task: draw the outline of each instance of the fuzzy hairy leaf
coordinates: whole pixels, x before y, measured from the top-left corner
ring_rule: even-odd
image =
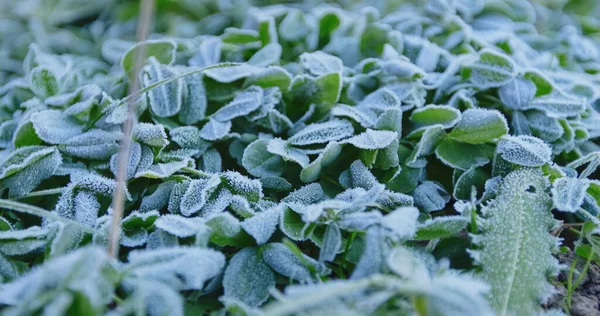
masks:
[[[275,285],[275,274],[263,260],[260,250],[257,248],[244,248],[233,256],[226,269],[223,279],[223,284],[225,296],[239,300],[250,306],[258,306],[265,302],[269,296],[269,289]]]
[[[540,304],[554,291],[546,276],[556,272],[558,265],[551,252],[557,245],[556,239],[548,233],[557,224],[550,212],[552,200],[545,191],[548,186],[548,182],[537,169],[522,169],[508,174],[503,180],[497,197],[481,210],[484,218],[481,234],[472,236],[473,242],[482,249],[471,250],[471,255],[482,270],[478,275],[492,286],[488,297],[494,309],[502,315],[515,312],[529,314],[541,312]]]

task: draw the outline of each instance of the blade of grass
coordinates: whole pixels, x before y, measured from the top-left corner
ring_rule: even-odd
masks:
[[[37,216],[53,220],[62,222],[66,224],[70,224],[79,227],[83,231],[90,234],[94,234],[96,232],[94,229],[84,225],[76,221],[69,219],[63,217],[57,214],[33,205],[18,202],[4,199],[0,199],[0,208],[4,208],[19,212]]]
[[[118,155],[118,169],[116,177],[116,187],[114,191],[112,203],[112,213],[110,230],[108,240],[108,252],[109,256],[116,258],[118,254],[119,248],[120,233],[121,231],[120,226],[124,211],[124,197],[126,181],[127,165],[130,150],[133,126],[136,120],[136,101],[140,93],[139,73],[145,61],[141,58],[145,55],[145,47],[143,44],[134,56],[135,64],[133,75],[130,79],[131,83],[130,87],[131,97],[128,101],[128,116],[123,125],[123,137]],[[142,43],[148,36],[152,21],[155,4],[153,0],[140,0],[140,13],[137,30],[137,41]]]

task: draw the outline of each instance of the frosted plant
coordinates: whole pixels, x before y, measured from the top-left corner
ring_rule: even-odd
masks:
[[[542,309],[538,306],[552,294],[553,288],[547,280],[547,276],[557,272],[559,267],[556,259],[552,257],[552,253],[558,242],[548,231],[556,226],[556,222],[550,212],[552,201],[546,190],[548,183],[539,170],[523,169],[511,173],[504,178],[497,197],[482,209],[483,218],[480,222],[482,234],[472,235],[473,242],[482,249],[471,250],[471,255],[482,269],[479,276],[491,285],[490,301],[495,310],[502,315],[513,312],[537,313]]]
[[[64,0],[56,1],[3,1],[0,33],[0,263],[0,306],[7,315],[187,315],[406,315],[577,314],[591,285],[576,278],[555,279],[554,251],[563,239],[560,257],[588,263],[586,275],[593,281],[600,233],[600,113],[600,49],[597,33],[600,5],[593,1],[463,0],[389,1],[294,1],[271,5],[264,1],[179,1],[147,10],[133,2]],[[120,249],[111,260],[103,249],[118,231]],[[117,186],[125,192],[121,220],[113,222],[122,210],[112,205]],[[128,158],[121,164],[120,151],[128,141]],[[125,171],[125,180],[116,182],[118,171]],[[151,20],[142,17],[152,10]]]

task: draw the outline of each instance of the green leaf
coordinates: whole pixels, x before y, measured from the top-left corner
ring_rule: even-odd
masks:
[[[558,272],[558,262],[551,254],[558,241],[548,232],[557,224],[551,213],[552,199],[545,192],[548,186],[548,182],[539,170],[523,169],[508,174],[502,182],[498,196],[488,205],[481,208],[485,222],[479,222],[482,232],[478,235],[473,235],[472,239],[481,249],[471,250],[471,255],[482,270],[477,274],[492,287],[488,297],[493,308],[502,315],[513,313],[535,314],[542,311],[540,304],[540,298],[548,297],[553,291],[553,287],[547,280],[548,275]]]
[[[476,144],[480,144],[488,142],[498,138],[508,133],[508,127],[506,119],[498,110],[476,109],[470,109],[464,112],[461,120],[448,135],[449,137],[464,143]]]
[[[462,216],[440,216],[426,221],[422,224],[418,225],[416,236],[413,238],[416,240],[427,240],[447,238],[455,236],[466,228],[470,221],[470,219]]]
[[[366,131],[360,134],[350,138],[343,142],[348,143],[360,149],[371,150],[379,149],[383,149],[389,146],[392,142],[398,138],[398,134],[394,132],[388,131],[382,131],[367,129]]]
[[[258,108],[263,102],[263,89],[257,86],[252,86],[237,94],[237,96],[229,103],[215,112],[211,117],[219,121],[224,122],[229,121],[235,118],[247,115]]]
[[[479,51],[479,59],[470,65],[471,75],[470,79],[475,85],[483,89],[494,87],[499,87],[514,79],[517,73],[517,66],[511,58],[507,55],[491,49],[486,49]]]
[[[138,123],[133,129],[132,134],[133,138],[141,143],[151,146],[156,147],[162,148],[169,144],[165,130],[164,126],[147,123]]]
[[[477,167],[482,166],[490,162],[490,159],[493,154],[494,149],[491,145],[482,144],[474,145],[457,141],[450,138],[445,138],[440,142],[435,151],[436,157],[441,160],[444,164],[457,169],[466,170],[472,167]]]
[[[269,296],[269,290],[275,286],[275,274],[263,260],[261,252],[259,248],[244,248],[233,256],[226,269],[223,279],[224,296],[236,299],[250,306],[259,306],[265,302]]]
[[[287,206],[280,217],[280,228],[283,233],[288,237],[293,240],[306,240],[310,235],[316,226],[310,223],[305,223],[302,219],[302,215],[296,212]]]
[[[270,243],[264,247],[262,252],[263,260],[276,272],[284,276],[300,282],[310,281],[313,279],[311,274],[310,269],[315,270],[318,263],[313,259],[303,254],[302,255],[302,259],[298,258],[284,243]],[[307,265],[311,268],[309,269],[306,265]]]
[[[269,141],[261,139],[262,140],[257,140],[248,145],[244,151],[242,160],[242,164],[247,171],[253,176],[258,177],[280,176],[285,171],[286,165],[285,161],[280,156],[273,154],[267,150],[267,148]]]
[[[255,85],[264,88],[274,87],[278,87],[280,91],[287,91],[290,86],[292,81],[292,77],[288,71],[281,67],[276,66],[272,66],[255,72],[251,76],[247,77],[244,83],[244,87]]]
[[[125,52],[121,60],[121,67],[125,72],[130,73],[134,71],[136,58],[143,52],[143,56],[140,56],[144,62],[151,57],[152,57],[158,62],[165,65],[169,65],[175,61],[177,45],[176,42],[169,40],[147,40],[135,45]]]
[[[590,186],[589,181],[580,179],[563,177],[555,180],[552,186],[552,196],[554,204],[554,207],[560,211],[574,213],[578,211],[583,203],[586,192]]]
[[[307,154],[301,150],[290,146],[287,142],[279,138],[269,140],[268,144],[267,149],[270,153],[281,156],[285,161],[293,162],[299,164],[303,168],[307,167],[309,163],[309,158]]]
[[[486,181],[490,176],[484,169],[480,168],[473,167],[460,174],[456,180],[454,187],[453,194],[454,198],[458,200],[471,200],[473,188],[479,194],[483,193]]]
[[[581,113],[584,111],[586,106],[585,99],[570,96],[559,90],[555,90],[548,94],[534,98],[523,109],[536,109],[545,112],[547,116],[557,118],[573,116]]]
[[[301,180],[306,183],[311,182],[317,180],[320,176],[322,172],[324,167],[331,165],[339,156],[342,150],[342,146],[338,142],[332,141],[327,144],[327,145],[323,151],[319,155],[316,159],[304,168],[302,170],[300,174]]]
[[[402,134],[402,123],[403,113],[401,109],[397,108],[387,108],[379,117],[375,125],[375,129],[382,130],[395,131],[398,135],[399,139]]]
[[[544,142],[539,139],[534,137],[521,135],[516,137],[508,135],[504,135],[498,144],[497,151],[502,157],[506,161],[519,165],[529,167],[538,167],[550,162],[551,162],[551,149]]]
[[[184,98],[188,92],[188,88],[183,77],[155,87],[147,92],[148,102],[153,113],[159,117],[169,117],[178,113],[183,106]],[[154,58],[150,57],[150,64],[144,67],[142,71],[142,81],[144,87],[149,87],[168,78],[173,77],[177,74],[174,69],[168,66],[162,64]]]
[[[13,198],[23,196],[29,193],[39,185],[44,180],[52,176],[62,162],[62,158],[59,152],[53,147],[32,146],[30,147],[22,147],[16,150],[0,164],[0,187],[9,189],[9,197]]]
[[[79,135],[83,132],[84,126],[82,125],[76,120],[56,110],[48,110],[34,113],[31,117],[31,121],[34,129],[38,137],[45,142],[51,144],[64,144],[67,140]]]
[[[77,157],[88,159],[106,159],[118,151],[119,147],[117,142],[121,139],[122,135],[120,132],[110,132],[98,129],[94,129],[82,134],[68,139],[63,145],[59,146],[60,150],[70,155]]]
[[[282,46],[276,43],[268,44],[255,53],[248,61],[249,64],[255,66],[264,67],[275,64],[279,63],[281,57],[282,51]]]
[[[33,69],[29,75],[29,81],[30,87],[33,93],[43,100],[55,95],[59,92],[59,84],[53,72],[49,69],[41,67],[37,67]]]
[[[345,120],[333,120],[325,123],[320,123],[310,124],[298,132],[287,141],[291,144],[298,146],[327,143],[331,141],[338,141],[346,138],[352,135],[354,131],[351,123]]]
[[[455,108],[450,106],[438,105],[429,105],[415,110],[411,113],[410,120],[414,125],[415,128],[421,128],[425,126],[428,126],[440,124],[446,128],[450,128],[459,122],[461,118],[461,114],[459,110]]]

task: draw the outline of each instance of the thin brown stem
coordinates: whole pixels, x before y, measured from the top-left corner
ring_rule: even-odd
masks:
[[[136,103],[139,96],[140,85],[139,74],[144,64],[145,46],[141,44],[134,57],[135,63],[134,71],[130,79],[131,84],[129,88],[131,97],[128,101],[128,116],[123,125],[123,136],[118,157],[118,169],[116,177],[116,187],[113,194],[112,209],[111,227],[108,240],[108,255],[116,258],[118,254],[121,228],[120,227],[124,211],[124,200],[128,159],[130,150],[133,127],[136,121]],[[140,0],[140,13],[137,30],[137,41],[142,42],[148,37],[153,17],[155,3],[154,0]]]

